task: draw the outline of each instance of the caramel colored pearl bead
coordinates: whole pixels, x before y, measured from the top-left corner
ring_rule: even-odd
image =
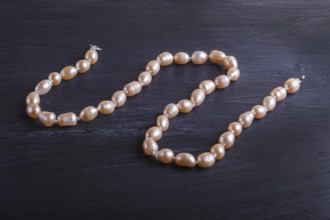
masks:
[[[300,82],[302,82],[298,79],[294,78],[291,78],[287,80],[284,84],[285,90],[286,88],[287,93],[294,93],[298,91],[300,87]]]
[[[98,52],[94,49],[89,49],[85,54],[85,59],[89,61],[91,65],[92,64],[95,64],[98,60]]]
[[[228,56],[225,58],[224,65],[227,69],[229,69],[233,67],[238,67],[238,64],[236,58],[232,56]]]
[[[37,104],[29,104],[27,107],[26,111],[28,115],[32,118],[37,118],[41,111],[41,109],[39,105]]]
[[[66,66],[68,67],[64,67],[61,71],[61,73],[60,71],[63,80],[69,80],[73,78],[77,75],[77,69],[75,67],[71,66]]]
[[[42,111],[38,116],[39,119],[45,126],[50,127],[54,125],[56,120],[56,116],[55,113],[52,112]]]
[[[164,148],[162,149],[155,154],[155,156],[156,160],[157,160],[165,164],[168,164],[173,162],[174,158],[174,154],[172,150],[170,149]]]
[[[105,101],[101,101],[99,104],[97,109],[98,109],[100,113],[105,114],[111,114],[115,109],[115,105],[112,101],[108,100],[103,100]]]
[[[91,106],[87,106],[89,107],[84,108],[81,112],[79,116],[81,121],[86,122],[92,121],[93,120],[97,117],[98,113],[98,111],[95,107]]]
[[[79,60],[76,64],[76,68],[78,72],[79,73],[83,73],[87,72],[90,68],[90,62],[87,60]]]
[[[35,93],[36,91],[39,95],[43,95],[49,92],[52,87],[52,82],[50,80],[46,79],[47,80],[41,80],[43,81],[39,82],[35,88]]]
[[[211,51],[211,52],[209,56],[211,62],[217,64],[223,63],[226,57],[225,53],[221,51],[215,50]]]
[[[53,72],[49,74],[48,78],[52,83],[53,86],[56,86],[60,84],[62,80],[62,78],[61,74],[56,72]]]
[[[174,62],[177,64],[182,65],[187,64],[190,60],[190,58],[188,54],[184,52],[179,52],[175,54],[174,58]]]
[[[228,76],[224,75],[219,75],[221,76],[216,77],[214,81],[215,81],[216,86],[218,89],[222,89],[228,87],[230,83],[230,78]]]
[[[113,94],[112,98],[112,102],[114,103],[116,107],[120,107],[126,102],[127,96],[126,98],[126,93],[124,91],[120,90],[118,91],[117,91]]]
[[[197,51],[193,53],[191,58],[193,63],[197,65],[203,64],[207,61],[208,57],[208,56],[205,52],[201,51]]]
[[[145,153],[146,154],[150,156],[155,155],[158,150],[158,144],[152,139],[145,139],[143,143],[143,149]]]
[[[26,98],[26,103],[27,105],[32,104],[37,104],[37,106],[40,102],[40,97],[38,93],[36,92],[30,92]]]
[[[259,119],[265,117],[267,113],[267,108],[265,106],[261,105],[255,105],[251,110],[251,111],[254,115],[254,118]]]
[[[75,113],[71,112],[67,113],[65,113],[58,116],[57,118],[57,122],[59,126],[75,126],[77,123],[78,119]]]
[[[174,57],[173,56],[171,53],[167,52],[164,52],[160,54],[157,58],[158,62],[159,60],[160,66],[167,66],[172,64],[173,62]]]
[[[234,132],[232,133],[236,136],[239,136],[241,133],[243,129],[241,123],[237,122],[234,122],[230,123],[227,129],[229,131]]]
[[[157,123],[156,121],[157,127],[162,128],[160,129],[164,132],[168,130],[169,126],[169,120],[165,115],[161,115],[157,117]]]
[[[234,67],[231,68],[227,71],[227,75],[230,79],[231,81],[235,81],[239,78],[240,74],[240,70],[238,68]]]
[[[158,61],[154,60],[153,60],[149,62],[146,67],[146,71],[149,71],[153,77],[154,76],[160,71],[160,65]]]
[[[235,137],[233,133],[228,131],[226,132],[225,132],[221,135],[219,139],[219,143],[223,145],[225,149],[228,149],[232,147],[235,141]]]
[[[211,94],[215,89],[216,85],[215,84],[212,80],[205,80],[203,81],[199,84],[199,88],[203,90],[207,96],[208,95]]]
[[[125,91],[126,95],[130,97],[135,95],[141,92],[142,88],[141,84],[137,81],[133,81],[125,85],[123,90]]]
[[[191,168],[195,166],[196,165],[196,161],[194,156],[192,154],[188,153],[180,153],[176,155],[175,160],[176,164],[179,166],[183,167],[187,167]]]
[[[270,111],[274,109],[276,105],[276,99],[274,97],[270,96],[266,96],[263,100],[262,104],[266,107],[268,111]]]
[[[214,165],[215,161],[215,157],[212,153],[208,152],[203,152],[205,153],[201,153],[197,158],[197,162],[198,166],[204,168],[208,168]]]
[[[179,101],[178,105],[180,113],[181,112],[182,113],[186,113],[190,112],[193,108],[193,103],[189,100],[185,99],[180,101]]]
[[[154,126],[154,127],[149,128],[146,133],[145,136],[146,140],[147,139],[149,138],[155,140],[153,141],[157,141],[161,139],[162,135],[162,130],[158,127]]]
[[[179,109],[178,106],[172,103],[171,103],[167,105],[164,109],[163,113],[166,117],[170,119],[174,117],[179,113]]]
[[[282,87],[277,87],[271,91],[270,95],[274,97],[275,98],[277,102],[281,101],[285,99],[287,95],[286,89]]]
[[[150,84],[152,80],[152,76],[150,72],[146,71],[144,71],[140,73],[138,77],[138,81],[143,85],[141,86],[146,86]]]
[[[205,94],[203,90],[204,89],[195,89],[192,94],[190,99],[191,101],[194,105],[195,106],[197,106],[201,105],[205,98]]]
[[[225,149],[223,145],[221,144],[216,144],[212,146],[210,150],[211,153],[214,154],[214,155],[216,159],[217,160],[221,160],[225,155]]]
[[[248,111],[249,112],[246,112],[240,115],[238,120],[239,122],[240,123],[241,123],[243,128],[245,128],[249,127],[252,123],[254,118],[254,114],[252,112]]]

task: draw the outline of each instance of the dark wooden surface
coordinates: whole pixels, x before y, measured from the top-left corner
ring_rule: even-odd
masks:
[[[226,1],[70,1],[3,1],[0,8],[0,102],[0,219],[232,219],[330,219],[330,126],[329,122],[330,100],[329,74],[330,62],[330,1],[255,1],[236,0]],[[70,111],[78,112],[84,107],[108,98],[126,83],[135,79],[146,63],[165,50],[171,52],[220,49],[238,58],[242,78],[225,90],[217,91],[208,97],[203,105],[187,115],[181,115],[174,119],[160,144],[173,148],[176,152],[188,151],[197,156],[216,142],[229,123],[256,104],[276,86],[281,85],[287,78],[307,75],[299,93],[291,95],[264,119],[257,121],[238,138],[232,150],[228,151],[224,159],[211,169],[185,169],[162,165],[144,156],[141,147],[145,130],[154,124],[157,116],[166,104],[187,98],[200,81],[213,78],[224,70],[209,64],[198,66],[189,65],[164,68],[153,80],[152,84],[109,117],[98,117],[95,121],[70,128],[46,128],[25,115],[25,97],[39,81],[47,77],[49,72],[57,71],[81,58],[91,42],[103,48],[99,61],[87,74],[63,83],[42,98],[42,108],[58,113]]]

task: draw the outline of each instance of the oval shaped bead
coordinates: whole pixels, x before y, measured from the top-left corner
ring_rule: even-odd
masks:
[[[240,124],[241,122],[242,127],[245,128],[249,127],[252,123],[254,118],[254,114],[250,111],[246,112],[240,115],[238,120],[239,122]]]
[[[227,129],[229,131],[234,132],[232,133],[236,136],[239,136],[241,133],[243,129],[241,123],[237,122],[234,122],[230,123]]]
[[[61,75],[63,80],[69,80],[73,78],[77,75],[77,69],[75,67],[71,66],[66,66],[68,67],[64,67],[61,71],[60,73]]]
[[[192,154],[188,153],[180,153],[175,156],[175,161],[177,165],[183,167],[187,167],[191,168],[195,166],[196,165],[196,161],[194,156]]]
[[[146,67],[146,71],[149,71],[153,77],[154,76],[160,71],[160,65],[158,61],[154,60],[153,60],[149,62]]]
[[[236,67],[234,67],[230,68],[227,72],[227,75],[230,79],[231,81],[235,81],[239,78],[240,74],[240,70]]]
[[[150,128],[146,131],[145,136],[146,140],[147,139],[149,138],[155,140],[153,141],[157,141],[161,139],[162,135],[162,130],[158,127],[155,126]]]
[[[202,81],[199,85],[199,88],[203,90],[207,96],[208,95],[211,94],[215,89],[215,83],[211,80],[206,80]]]
[[[32,104],[37,104],[37,106],[40,102],[40,97],[38,93],[36,92],[31,92],[27,95],[26,99],[26,103],[27,105]]]
[[[143,147],[144,153],[150,156],[155,155],[158,150],[158,144],[152,139],[145,139],[143,143]]]
[[[52,87],[52,82],[50,80],[46,79],[47,80],[41,80],[43,81],[39,82],[35,88],[35,93],[36,91],[39,95],[43,95],[49,92]]]
[[[173,63],[173,59],[174,59],[172,54],[168,52],[164,52],[160,54],[157,58],[158,62],[159,60],[160,66],[167,66],[172,64]]]
[[[179,113],[179,109],[178,106],[172,103],[168,104],[164,109],[163,114],[164,115],[168,118],[170,119],[174,117]]]
[[[126,98],[126,93],[124,91],[120,90],[118,91],[117,91],[113,94],[112,98],[112,102],[114,103],[116,107],[120,107],[126,102],[127,96]]]
[[[115,109],[115,105],[112,101],[108,100],[104,100],[100,102],[98,106],[98,109],[100,113],[105,114],[111,114]]]
[[[190,58],[188,54],[184,52],[179,52],[177,53],[176,53],[174,57],[174,61],[175,63],[180,65],[187,64],[190,60]]]
[[[157,118],[157,123],[156,121],[157,127],[162,128],[160,129],[164,132],[168,130],[169,126],[169,119],[164,115],[159,115]]]
[[[90,68],[90,62],[87,60],[79,60],[79,62],[78,60],[76,64],[76,68],[78,72],[79,73],[83,73],[87,72]]]
[[[124,86],[124,90],[127,96],[133,96],[141,92],[142,88],[141,84],[137,81],[133,81],[129,83]]]
[[[190,99],[192,103],[196,106],[197,106],[201,105],[205,98],[205,94],[203,90],[204,89],[195,89],[192,94]]]
[[[92,121],[93,120],[97,117],[98,113],[98,111],[95,107],[91,106],[89,106],[85,108],[81,111],[79,116],[81,121],[86,122]]]
[[[276,105],[276,99],[274,97],[270,96],[266,96],[263,100],[262,104],[266,107],[268,111],[270,111],[274,109]]]
[[[62,80],[62,78],[61,74],[56,72],[53,72],[49,74],[48,78],[52,83],[53,86],[56,86],[60,84]]]
[[[211,153],[214,154],[216,160],[221,160],[225,155],[225,149],[223,145],[218,143],[218,144],[213,145],[210,150]]]
[[[228,87],[230,83],[230,78],[228,76],[224,75],[219,75],[221,76],[216,77],[214,81],[215,81],[215,84],[218,89],[222,89]]]
[[[38,116],[39,119],[45,126],[50,127],[54,125],[56,121],[56,117],[55,113],[52,112],[42,111]]]
[[[208,152],[205,152],[198,155],[197,159],[197,163],[199,167],[206,168],[208,168],[214,165],[215,161],[215,157],[212,153]]]
[[[29,117],[30,116],[32,118],[37,118],[41,111],[41,109],[39,105],[37,104],[30,104],[28,105],[27,106],[26,111]]]
[[[59,126],[75,126],[77,123],[78,119],[75,113],[71,112],[67,112],[69,113],[64,113],[59,115],[57,118],[57,122]]]
[[[207,61],[208,57],[208,56],[205,52],[201,51],[197,51],[193,53],[191,59],[194,64],[198,65],[203,64]]]
[[[85,59],[89,61],[91,65],[92,64],[95,64],[98,60],[98,52],[94,49],[89,49],[85,54]]]
[[[221,135],[219,139],[219,143],[223,145],[225,149],[228,149],[232,147],[235,141],[235,137],[233,133],[228,131],[226,132],[225,132]]]
[[[265,117],[267,113],[267,108],[265,106],[261,105],[255,105],[251,110],[251,111],[254,115],[254,118],[259,119]]]
[[[225,53],[221,51],[215,50],[211,51],[211,52],[209,56],[211,62],[217,64],[223,63],[226,57]]]
[[[152,76],[150,72],[146,71],[144,71],[140,73],[138,77],[138,81],[144,86],[146,86],[150,84],[152,80]]]
[[[182,113],[186,113],[190,112],[193,108],[193,103],[189,100],[186,99],[179,101],[178,106],[180,112]]]
[[[227,56],[224,61],[224,66],[228,69],[232,68],[233,67],[238,67],[238,64],[236,58],[232,56]]]
[[[286,88],[287,93],[294,93],[298,91],[300,87],[300,83],[301,83],[300,79],[295,78],[291,78],[287,80],[284,84],[285,90]]]
[[[281,101],[285,99],[287,95],[286,89],[282,87],[277,87],[271,91],[270,95],[274,97],[275,98],[277,102]]]
[[[164,148],[162,149],[155,154],[155,156],[156,160],[157,160],[165,164],[168,164],[173,162],[174,158],[174,154],[172,150],[170,149]]]

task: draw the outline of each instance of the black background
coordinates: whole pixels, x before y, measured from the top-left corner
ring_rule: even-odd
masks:
[[[1,150],[0,155],[0,217],[4,219],[152,219],[330,219],[330,127],[329,122],[330,2],[321,0],[305,1],[270,0],[192,1],[25,1],[2,1],[0,9],[0,92],[1,96],[0,125]],[[141,147],[146,129],[152,126],[166,104],[188,97],[203,79],[212,79],[225,71],[209,63],[201,66],[190,65],[165,67],[138,96],[131,98],[110,116],[100,116],[91,123],[82,123],[70,128],[45,127],[25,115],[25,96],[52,71],[56,71],[81,59],[91,43],[102,46],[99,62],[87,73],[60,85],[42,98],[42,108],[59,113],[71,111],[79,113],[82,108],[110,98],[112,93],[137,77],[147,63],[163,51],[177,52],[219,49],[237,58],[241,72],[241,78],[225,90],[215,92],[207,97],[203,105],[186,115],[181,115],[171,121],[170,128],[159,144],[172,148],[177,152],[188,151],[196,156],[214,144],[230,122],[262,100],[272,89],[291,77],[299,77],[304,74],[306,78],[299,92],[290,96],[265,118],[255,122],[237,139],[233,149],[227,152],[225,158],[210,169],[185,169],[160,164],[143,155]]]

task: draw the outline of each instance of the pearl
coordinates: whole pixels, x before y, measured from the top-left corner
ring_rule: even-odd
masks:
[[[92,64],[95,64],[97,62],[98,58],[98,52],[94,49],[89,49],[85,54],[85,59],[89,61],[91,65]]]
[[[54,125],[56,120],[56,115],[52,112],[42,111],[38,116],[39,119],[45,126],[50,127]]]
[[[197,65],[203,64],[207,61],[208,57],[208,56],[205,52],[201,51],[197,51],[193,53],[191,58],[193,63]]]
[[[111,114],[115,109],[115,105],[112,101],[108,100],[103,100],[105,101],[101,101],[99,104],[97,109],[98,109],[100,113],[105,114]]]
[[[43,95],[49,92],[52,87],[52,82],[50,80],[46,79],[47,80],[41,80],[43,81],[39,82],[35,88],[35,93],[36,91],[39,95]]]
[[[160,54],[157,58],[158,62],[159,60],[160,66],[167,66],[172,64],[173,62],[174,57],[173,56],[171,53],[167,52],[164,52]]]
[[[157,123],[156,121],[157,127],[162,128],[160,129],[164,132],[168,130],[169,126],[169,120],[165,115],[161,115],[157,117]]]
[[[63,80],[69,80],[73,78],[77,75],[77,69],[75,67],[71,66],[66,66],[68,67],[64,67],[61,71],[61,73],[60,71]]]
[[[219,139],[219,143],[223,145],[225,149],[228,149],[232,147],[235,141],[235,137],[233,133],[228,131],[226,132],[225,132],[221,135]]]
[[[26,109],[27,114],[32,118],[37,118],[41,111],[41,109],[39,105],[37,104],[29,104]]]
[[[252,112],[248,111],[249,112],[246,112],[240,115],[238,120],[239,122],[240,123],[241,123],[243,128],[245,128],[249,127],[252,123],[254,118],[254,114]]]
[[[127,96],[126,98],[126,93],[124,91],[120,90],[118,91],[117,91],[113,94],[112,98],[112,102],[114,103],[116,107],[120,107],[126,102]]]
[[[154,126],[154,127],[149,128],[145,134],[145,138],[147,139],[149,138],[155,140],[153,141],[157,141],[161,139],[162,135],[162,130],[158,127]]]
[[[152,139],[145,139],[143,143],[143,149],[145,153],[146,154],[150,156],[154,155],[158,150],[158,144]]]
[[[217,64],[223,63],[226,57],[225,53],[221,51],[215,50],[211,51],[211,52],[209,56],[211,62]]]
[[[221,144],[216,144],[212,146],[210,150],[210,152],[214,154],[215,155],[215,159],[217,160],[221,160],[225,155],[225,149],[223,145]]]
[[[164,115],[168,118],[170,119],[174,117],[179,113],[179,109],[178,106],[172,103],[168,104],[164,109],[163,114]]]
[[[52,83],[53,86],[56,86],[60,84],[62,80],[62,78],[61,74],[56,72],[53,72],[49,74],[48,78]]]
[[[91,106],[89,106],[85,108],[81,111],[79,116],[81,121],[86,122],[92,121],[93,120],[97,117],[98,113],[98,111],[95,107]]]
[[[268,111],[270,111],[274,109],[276,105],[276,99],[274,97],[270,96],[266,96],[263,100],[262,104],[266,107]]]
[[[179,52],[175,54],[174,58],[174,62],[177,64],[184,65],[182,64],[187,64],[189,62],[190,58],[188,54],[184,52]]]
[[[36,92],[30,92],[26,98],[26,103],[27,105],[32,104],[37,104],[37,106],[40,102],[40,97],[38,93]]]
[[[79,73],[83,73],[87,72],[90,68],[90,62],[87,60],[79,60],[76,64],[76,68]]]
[[[195,166],[196,165],[196,161],[194,156],[192,154],[188,153],[180,153],[176,155],[175,160],[176,164],[179,166],[183,167],[187,167],[191,168]]]
[[[227,72],[227,75],[230,79],[231,81],[235,81],[239,78],[240,74],[240,70],[236,67],[234,67],[230,68]]]
[[[149,62],[146,67],[146,71],[149,71],[153,77],[154,76],[160,71],[160,65],[158,61],[154,60],[153,60]]]
[[[215,89],[215,87],[216,87],[214,82],[211,80],[206,80],[202,81],[199,85],[199,88],[202,89],[205,93],[207,95],[211,94]]]
[[[287,95],[286,89],[282,87],[277,87],[271,91],[270,95],[274,97],[275,98],[277,102],[281,101],[285,99]]]
[[[229,69],[233,67],[238,67],[238,64],[236,58],[232,56],[228,56],[225,58],[224,65],[227,69]]]
[[[285,90],[286,88],[287,93],[294,93],[298,91],[300,87],[300,82],[302,82],[298,79],[294,78],[291,78],[287,80],[284,84]]]
[[[205,94],[203,90],[204,89],[195,89],[192,94],[190,99],[191,101],[194,105],[195,106],[197,106],[201,105],[205,98]]]
[[[208,168],[214,165],[215,161],[215,157],[212,153],[208,152],[205,152],[198,155],[197,159],[197,163],[199,167],[206,168]]]
[[[237,122],[234,122],[230,123],[227,129],[229,131],[234,132],[232,133],[236,136],[239,136],[241,133],[243,129],[241,123]]]
[[[155,154],[155,156],[156,160],[157,160],[165,164],[167,164],[172,163],[172,162],[174,159],[174,154],[172,150],[170,149],[164,148],[162,149]]]
[[[75,126],[77,123],[78,119],[75,113],[71,112],[67,113],[65,113],[58,116],[57,118],[57,122],[59,126]]]
[[[146,86],[150,84],[152,80],[152,76],[150,72],[146,71],[144,71],[140,73],[138,77],[138,81],[143,85],[141,86]]]
[[[186,113],[190,112],[193,108],[193,103],[189,100],[185,99],[180,101],[179,101],[178,105],[180,113],[181,112],[182,113]]]
[[[137,81],[133,81],[125,85],[123,90],[125,91],[126,95],[130,97],[131,96],[133,96],[141,92],[142,88],[141,84]]]
[[[221,76],[216,77],[214,81],[215,81],[216,86],[218,89],[222,89],[228,87],[230,83],[230,78],[228,76],[224,75],[219,75]]]
[[[259,119],[265,117],[267,113],[267,108],[265,106],[261,105],[255,105],[251,110],[251,111],[254,115],[254,118]]]

